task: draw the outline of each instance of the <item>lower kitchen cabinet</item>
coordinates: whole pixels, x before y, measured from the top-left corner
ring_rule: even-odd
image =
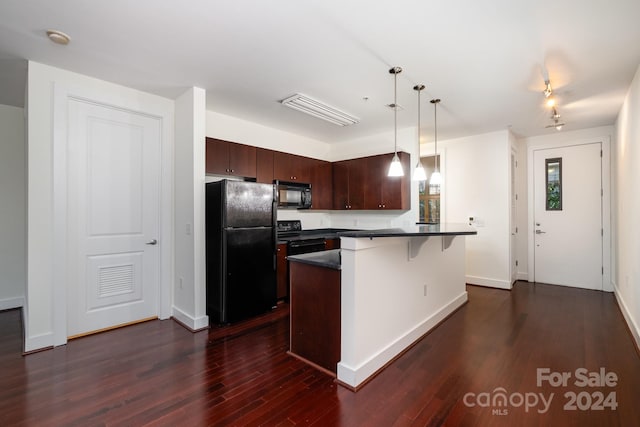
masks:
[[[295,262],[290,262],[290,317],[291,325],[290,334],[291,338],[290,353],[321,368],[329,373],[336,374],[341,354],[341,286],[340,270]]]
[[[287,256],[287,243],[281,243],[277,245],[276,260],[276,265],[277,299],[279,300],[288,299],[288,262],[286,258]]]
[[[327,250],[336,249],[340,249],[340,238],[336,238],[332,239],[327,239],[325,245],[325,249]]]

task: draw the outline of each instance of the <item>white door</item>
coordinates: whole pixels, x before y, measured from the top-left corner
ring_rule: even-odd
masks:
[[[534,279],[537,282],[601,290],[603,282],[602,213],[602,149],[601,142],[557,148],[534,150]]]
[[[159,119],[94,103],[71,99],[68,104],[67,201],[68,245],[67,335],[72,337],[157,316],[159,304],[159,252],[158,248],[161,126]]]

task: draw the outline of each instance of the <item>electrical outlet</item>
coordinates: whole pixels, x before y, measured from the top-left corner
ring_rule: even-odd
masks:
[[[179,277],[179,288],[182,289],[183,289],[183,277]]]
[[[425,298],[427,295],[427,286],[425,283],[424,288],[424,290],[423,290]]]
[[[189,223],[187,223],[185,227],[185,231],[186,235],[191,235],[192,230],[191,229],[191,224]]]

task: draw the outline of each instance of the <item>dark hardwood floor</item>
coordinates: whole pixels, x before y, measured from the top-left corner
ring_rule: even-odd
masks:
[[[355,394],[335,384],[332,378],[287,355],[289,327],[286,306],[262,319],[232,327],[192,333],[172,321],[152,321],[70,341],[68,345],[26,356],[21,356],[22,335],[19,310],[0,311],[0,425],[75,426],[110,425],[206,426],[211,425],[423,426],[433,425],[558,426],[640,426],[640,359],[612,294],[538,284],[517,283],[512,292],[469,286],[469,302]],[[616,373],[616,386],[577,387],[575,372],[578,368]],[[537,385],[537,368],[571,373],[567,386]],[[603,410],[586,410],[599,400],[598,391],[605,397],[614,392],[618,408],[610,410],[611,398]],[[578,396],[576,410],[564,410],[572,391]],[[554,395],[546,413],[539,396],[549,399],[550,393]],[[497,398],[507,396],[506,407]],[[520,402],[529,400],[530,408]],[[535,394],[539,402],[533,407]]]

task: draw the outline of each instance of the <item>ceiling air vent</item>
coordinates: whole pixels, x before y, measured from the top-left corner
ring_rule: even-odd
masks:
[[[327,121],[340,126],[347,126],[359,123],[359,119],[335,108],[327,105],[319,101],[302,94],[295,94],[279,102],[288,107]]]

